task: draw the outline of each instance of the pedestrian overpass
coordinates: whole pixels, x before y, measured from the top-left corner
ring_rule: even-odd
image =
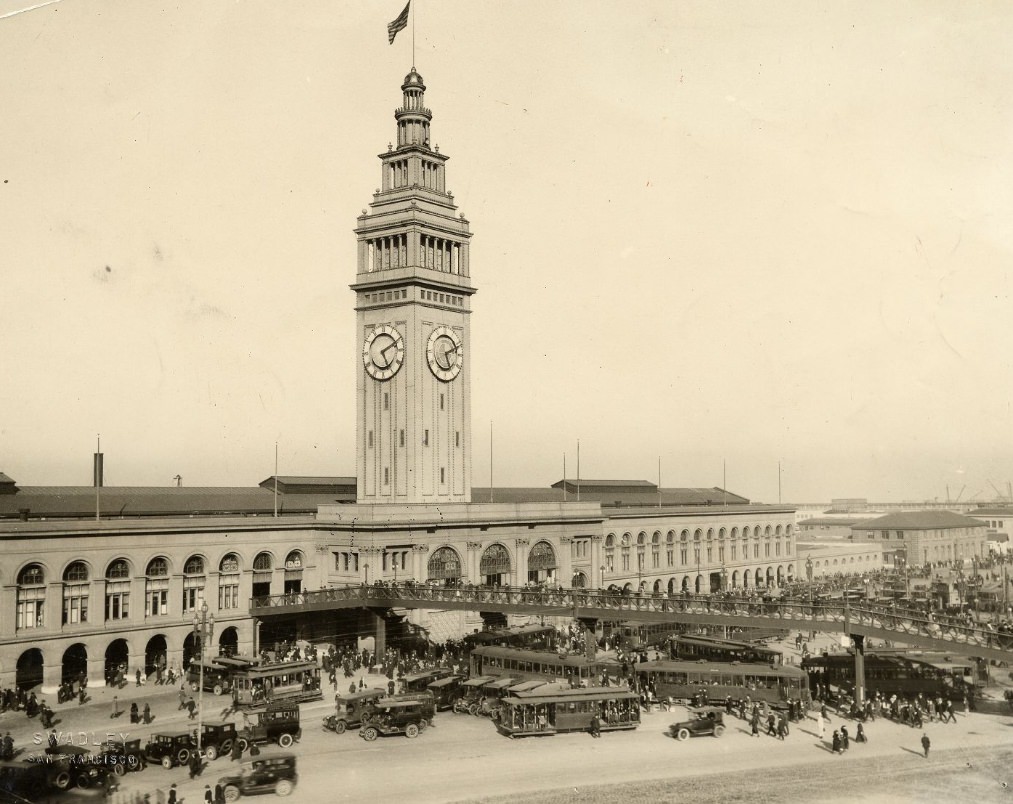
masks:
[[[395,608],[461,610],[542,616],[565,616],[585,621],[622,621],[834,632],[848,635],[861,644],[867,636],[924,649],[1005,662],[1013,661],[1013,634],[947,621],[943,622],[886,607],[840,601],[801,602],[796,600],[758,601],[741,598],[701,595],[658,596],[648,595],[626,595],[590,589],[562,589],[542,590],[523,587],[435,587],[417,584],[403,585],[373,584],[251,598],[250,615],[261,620],[272,617],[353,608],[380,610]]]

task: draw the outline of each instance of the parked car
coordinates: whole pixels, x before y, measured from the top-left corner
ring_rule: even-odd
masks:
[[[112,740],[106,742],[97,756],[97,764],[106,766],[114,773],[119,776],[123,776],[129,771],[140,771],[147,765],[140,743],[140,739],[128,740],[130,741]]]
[[[288,796],[292,791],[297,781],[296,756],[288,753],[256,758],[243,763],[238,774],[222,777],[218,782],[224,789],[225,801],[234,802],[244,795],[263,793],[274,793],[280,796]]]
[[[179,732],[163,732],[153,734],[145,748],[144,755],[148,762],[159,763],[167,770],[177,765],[185,765],[188,761],[194,748],[192,741],[192,733],[187,731]]]
[[[234,743],[238,736],[235,724],[231,722],[219,724],[202,724],[201,737],[201,749],[204,756],[208,761],[213,761],[223,754],[228,755]],[[195,738],[192,742],[196,742]]]
[[[27,801],[39,801],[49,788],[45,766],[40,763],[30,762],[22,760],[5,760],[0,762],[0,791],[8,792]]]
[[[380,735],[386,736],[402,734],[410,738],[417,737],[429,724],[427,717],[427,705],[418,701],[397,701],[389,699],[383,699],[377,703],[376,711],[368,724],[364,724],[359,735],[367,741],[373,741]]]
[[[45,748],[46,757],[44,762],[40,763],[44,769],[47,782],[50,788],[65,790],[76,784],[79,788],[86,789],[104,784],[111,768],[96,762],[93,753],[87,747],[72,745],[58,745]]]
[[[335,714],[328,715],[323,718],[323,729],[342,734],[349,728],[357,728],[364,722],[368,721],[374,712],[376,702],[387,695],[387,690],[374,688],[335,696]]]
[[[298,704],[289,703],[287,704],[273,704],[261,709],[255,709],[244,712],[244,724],[238,733],[238,738],[244,751],[254,744],[275,742],[283,748],[290,748],[293,742],[301,737],[300,712]]]
[[[719,707],[705,706],[703,707],[690,707],[689,710],[692,716],[690,720],[672,724],[669,730],[671,736],[679,740],[685,740],[692,736],[699,736],[712,735],[719,738],[724,732],[725,728],[723,719],[725,711]]]

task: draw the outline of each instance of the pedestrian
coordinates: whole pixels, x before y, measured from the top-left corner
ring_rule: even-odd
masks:
[[[110,717],[114,719],[120,716],[120,712],[118,702],[118,697],[114,695],[112,702],[112,711]]]
[[[138,668],[135,673],[136,686],[139,687],[142,685],[142,679],[141,670]]]
[[[151,723],[152,719],[150,704],[146,703],[143,709],[143,722],[146,726]]]
[[[82,705],[86,702],[87,698],[86,688],[84,684],[79,687],[78,700],[79,705]]]
[[[185,684],[181,684],[179,691],[179,704],[178,709],[181,710],[185,709],[188,697],[189,697],[185,688]]]
[[[594,714],[590,722],[590,733],[593,738],[600,738],[600,731],[601,723],[599,719],[597,714]]]
[[[863,725],[860,721],[857,725],[857,729],[855,738],[856,742],[863,743],[867,743],[867,738],[863,728]]]
[[[241,760],[243,753],[242,743],[239,739],[233,740],[230,756],[230,761],[237,761]]]
[[[818,713],[816,717],[816,721],[818,737],[821,742],[825,738],[825,722],[821,714]]]
[[[187,701],[186,706],[188,713],[188,720],[193,720],[196,716],[197,710],[196,705],[193,699],[190,697]]]
[[[167,801],[167,804],[178,804],[176,784],[174,782],[170,788]]]
[[[841,753],[841,736],[838,730],[834,730],[832,737],[832,751],[836,754]]]
[[[139,713],[138,706],[136,702],[132,702],[130,706],[129,715],[130,723],[135,724],[139,723]]]
[[[846,725],[842,725],[840,730],[841,734],[841,738],[842,750],[845,751],[849,750],[850,744],[850,737]]]
[[[209,784],[205,784],[204,799],[205,804],[214,804],[214,794]]]
[[[759,737],[759,720],[758,715],[754,714],[750,721],[751,725],[751,736]]]
[[[925,758],[927,758],[929,754],[930,744],[931,746],[930,739],[927,734],[923,732],[921,738],[921,742],[923,749]]]
[[[197,751],[193,751],[190,755],[189,760],[189,771],[190,779],[193,779],[200,775],[201,769],[201,759]]]
[[[768,725],[767,734],[769,736],[777,736],[776,727],[776,720],[774,714],[770,713],[767,720]]]
[[[220,782],[215,785],[214,792],[214,798],[215,804],[225,804],[226,800],[224,791],[224,787]]]

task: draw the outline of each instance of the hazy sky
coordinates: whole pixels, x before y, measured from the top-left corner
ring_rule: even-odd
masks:
[[[494,422],[495,484],[544,486],[560,478],[564,451],[573,476],[579,438],[582,477],[656,480],[660,456],[663,485],[719,486],[726,460],[728,488],[757,500],[777,501],[779,460],[785,502],[856,496],[890,500],[955,497],[989,499],[1013,477],[1011,253],[1013,249],[1013,4],[989,2],[477,2],[422,0],[417,10],[415,64],[426,80],[434,143],[450,156],[447,185],[472,225],[473,330],[471,346],[474,485],[489,483],[489,422]],[[26,485],[88,484],[96,434],[101,432],[108,485],[147,485],[250,485],[272,474],[276,440],[283,474],[354,474],[355,372],[362,369],[354,323],[355,220],[381,182],[378,155],[394,137],[401,81],[412,64],[411,27],[388,46],[385,28],[404,2],[198,0],[168,3],[65,0],[0,20],[0,278],[3,342],[0,364],[0,470]],[[39,0],[0,0],[0,17]]]

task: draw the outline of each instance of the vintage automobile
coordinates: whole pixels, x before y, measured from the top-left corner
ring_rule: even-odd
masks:
[[[187,731],[154,733],[145,747],[144,756],[147,761],[153,763],[160,763],[164,768],[169,769],[177,765],[186,765],[194,749],[192,732]]]
[[[201,749],[204,757],[209,761],[213,761],[223,754],[229,754],[237,737],[237,731],[234,723],[229,722],[220,724],[202,724],[201,737]],[[192,743],[196,744],[196,731]]]
[[[358,691],[354,693],[335,695],[335,713],[323,717],[323,729],[342,734],[349,728],[357,728],[364,722],[368,721],[373,714],[376,702],[388,695],[386,689],[372,688]]]
[[[111,768],[96,761],[90,749],[84,746],[66,745],[58,745],[45,748],[46,760],[42,763],[49,787],[65,791],[74,784],[83,789],[104,784]]]
[[[300,712],[298,703],[278,703],[248,710],[243,713],[244,724],[238,733],[239,742],[244,752],[252,745],[276,741],[281,748],[288,748],[301,737]]]
[[[147,765],[139,739],[125,741],[119,740],[111,740],[104,743],[97,756],[98,764],[104,765],[117,775],[122,777],[129,771],[140,771]]]
[[[718,738],[725,732],[724,718],[724,710],[718,707],[710,706],[702,707],[688,707],[692,719],[687,721],[679,722],[671,725],[669,731],[670,735],[679,740],[685,740],[692,736],[701,736],[712,735]]]
[[[0,762],[0,793],[8,793],[27,801],[39,801],[50,788],[44,764],[20,760],[5,760]]]
[[[380,735],[386,736],[402,734],[409,738],[417,737],[428,725],[429,704],[418,701],[382,699],[377,704],[375,713],[368,724],[364,724],[360,731],[360,736],[367,741],[373,741]]]
[[[223,777],[218,782],[223,788],[226,801],[234,802],[244,795],[263,793],[274,793],[280,796],[288,796],[292,791],[297,781],[296,762],[295,755],[286,753],[257,758],[244,762],[241,766],[239,774]]]

